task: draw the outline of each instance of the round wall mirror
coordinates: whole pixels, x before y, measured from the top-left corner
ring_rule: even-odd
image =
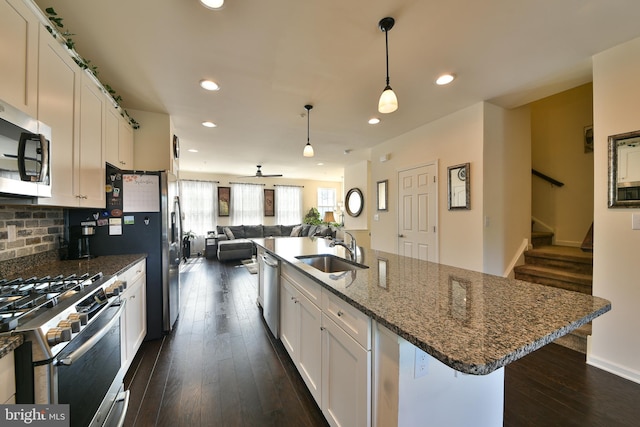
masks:
[[[357,188],[352,188],[347,192],[345,202],[346,211],[350,216],[355,217],[359,216],[361,214],[364,205],[362,192]]]

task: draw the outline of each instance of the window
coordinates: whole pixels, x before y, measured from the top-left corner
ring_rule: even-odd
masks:
[[[336,190],[333,188],[318,188],[318,199],[317,208],[320,214],[320,219],[324,218],[324,213],[327,211],[334,211],[336,204]]]
[[[263,185],[232,183],[231,186],[231,225],[258,225],[262,224],[263,216],[263,206],[264,200]]]
[[[295,186],[288,186],[278,185],[275,189],[276,220],[276,224],[287,225],[301,224],[303,216],[302,211],[302,188]]]
[[[183,231],[192,231],[197,235],[206,235],[207,232],[214,229],[217,205],[216,201],[217,195],[217,185],[215,182],[203,181],[180,180],[181,207],[184,214]]]

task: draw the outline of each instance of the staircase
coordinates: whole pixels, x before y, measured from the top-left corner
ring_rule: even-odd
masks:
[[[551,244],[553,233],[532,233],[532,240],[534,248],[525,252],[525,264],[514,268],[515,278],[527,281],[592,295],[593,256],[591,252],[586,252],[576,247],[556,246]],[[591,334],[591,322],[554,341],[556,343],[586,354],[587,336]]]

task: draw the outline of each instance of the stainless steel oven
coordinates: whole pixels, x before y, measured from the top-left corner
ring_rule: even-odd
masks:
[[[113,278],[106,279],[100,274],[93,277],[46,278],[19,282],[12,281],[3,285],[7,289],[2,295],[9,295],[9,291],[15,296],[7,297],[17,314],[14,322],[5,322],[5,326],[13,327],[12,333],[22,333],[25,343],[16,349],[16,404],[68,404],[70,412],[70,425],[76,427],[119,426],[123,424],[128,402],[128,392],[123,390],[124,373],[121,362],[121,322],[125,301],[118,298],[124,285]],[[69,281],[69,286],[60,284]],[[11,313],[6,312],[7,320]]]
[[[0,194],[4,196],[35,197],[51,197],[50,152],[51,129],[49,127],[8,104],[0,100]]]

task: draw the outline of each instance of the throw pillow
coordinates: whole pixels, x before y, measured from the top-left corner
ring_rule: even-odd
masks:
[[[227,237],[228,240],[232,240],[236,238],[235,237],[233,233],[229,228],[230,227],[224,227],[223,229],[224,233]]]
[[[302,226],[300,225],[296,226],[294,226],[291,232],[290,236],[293,237],[299,237],[302,230]]]

